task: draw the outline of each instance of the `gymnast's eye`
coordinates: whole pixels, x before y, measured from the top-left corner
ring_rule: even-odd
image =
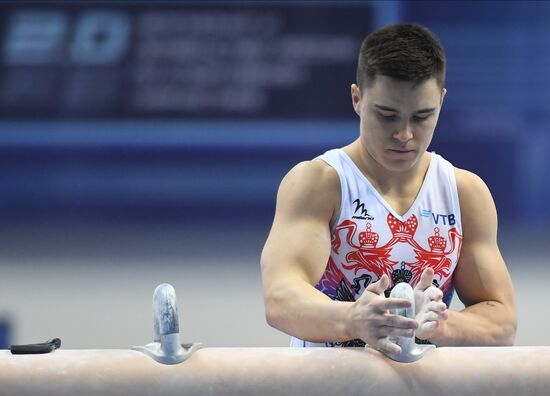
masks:
[[[396,115],[392,113],[388,113],[384,114],[384,113],[377,112],[378,117],[382,120],[385,121],[392,121],[396,119],[397,117]]]
[[[431,117],[432,114],[427,114],[429,115],[425,115],[419,116],[420,115],[413,116],[413,120],[416,122],[422,122],[426,120]]]

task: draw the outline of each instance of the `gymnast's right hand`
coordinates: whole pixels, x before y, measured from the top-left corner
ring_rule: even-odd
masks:
[[[351,307],[351,332],[354,338],[359,338],[374,348],[384,352],[397,354],[401,353],[401,348],[396,344],[388,340],[388,336],[405,336],[409,337],[414,334],[414,330],[418,328],[418,323],[414,320],[400,315],[390,314],[387,310],[398,308],[407,308],[411,306],[411,302],[405,299],[389,298],[385,298],[384,291],[389,287],[390,281],[387,275],[383,275],[380,280],[368,286],[361,296]]]

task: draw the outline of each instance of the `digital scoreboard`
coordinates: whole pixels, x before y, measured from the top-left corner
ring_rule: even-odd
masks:
[[[0,117],[109,117],[214,117],[291,118],[310,117],[336,118],[350,116],[349,87],[355,80],[356,60],[362,39],[371,31],[374,10],[371,3],[313,4],[271,3],[256,5],[234,3],[199,5],[188,3],[116,3],[70,2],[27,5],[0,5],[1,58],[0,69]]]

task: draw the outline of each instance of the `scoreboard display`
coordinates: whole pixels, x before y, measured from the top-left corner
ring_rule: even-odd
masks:
[[[1,61],[0,66],[0,117],[77,118],[193,117],[230,118],[234,117],[271,118],[348,117],[350,113],[349,87],[355,80],[356,60],[362,40],[373,29],[374,3],[311,4],[273,3],[213,3],[205,5],[190,3],[103,3],[83,2],[19,4],[0,4]]]

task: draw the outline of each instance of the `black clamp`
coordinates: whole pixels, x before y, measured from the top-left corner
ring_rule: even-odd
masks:
[[[49,353],[57,349],[61,346],[61,340],[58,338],[53,338],[44,343],[40,343],[21,345],[11,345],[10,350],[12,354],[40,354]]]

